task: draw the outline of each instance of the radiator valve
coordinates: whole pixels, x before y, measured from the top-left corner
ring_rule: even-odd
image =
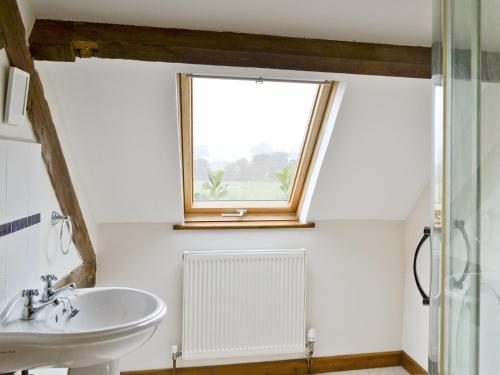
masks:
[[[315,328],[310,328],[307,332],[307,342],[310,343],[314,343],[316,340],[316,332]]]
[[[182,355],[182,351],[181,353],[178,349],[178,345],[172,345],[171,349],[172,351],[172,360],[175,360]]]

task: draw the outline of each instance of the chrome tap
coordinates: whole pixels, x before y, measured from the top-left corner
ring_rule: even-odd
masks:
[[[68,317],[71,318],[75,317],[80,311],[80,309],[79,308],[75,308],[72,303],[70,298],[68,297],[60,297],[58,298],[61,303],[63,303],[64,308],[63,309],[63,314],[64,314],[68,313],[67,305],[69,305],[70,310],[69,313]]]
[[[54,289],[53,282],[57,280],[56,276],[52,274],[48,274],[41,276],[41,280],[45,282],[44,290],[41,299],[42,302],[49,302],[59,295],[61,293],[67,290],[72,290],[76,289],[75,283],[71,283],[63,287],[58,289]]]
[[[38,312],[39,312],[47,306],[53,304],[57,305],[61,302],[56,298],[49,300],[51,301],[44,302],[38,305],[35,305],[34,298],[36,295],[37,297],[39,293],[38,289],[27,289],[22,291],[22,296],[26,298],[26,299],[22,313],[22,320],[33,320]]]

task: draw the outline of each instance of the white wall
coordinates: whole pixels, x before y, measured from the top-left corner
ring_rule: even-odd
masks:
[[[173,231],[169,224],[99,224],[99,243],[102,249],[98,254],[98,286],[125,286],[143,289],[158,295],[167,303],[168,311],[166,318],[149,343],[121,359],[122,370],[164,368],[171,367],[169,356],[171,344],[181,344],[181,318],[182,252],[188,250],[298,248],[305,247],[308,251],[308,327],[314,326],[318,330],[317,355],[334,355],[397,350],[401,348],[403,281],[403,223],[396,221],[318,221],[316,229],[288,230],[190,231]],[[202,365],[197,362],[186,365]]]
[[[27,41],[32,29],[37,18],[33,9],[31,0],[17,0],[17,3],[21,16],[25,29],[25,35]]]
[[[19,288],[34,287],[41,288],[41,282],[38,277],[43,273],[54,273],[61,277],[65,275],[81,263],[80,258],[75,246],[67,256],[60,254],[57,228],[53,227],[50,222],[50,217],[53,210],[61,212],[60,208],[44,165],[41,158],[39,146],[34,144],[34,139],[29,120],[24,126],[14,127],[3,122],[3,116],[8,79],[9,61],[3,48],[0,52],[0,140],[10,140],[9,144],[16,145],[15,150],[28,150],[39,153],[35,159],[31,172],[37,175],[38,184],[31,184],[28,189],[29,194],[37,194],[40,198],[39,210],[41,214],[41,223],[36,226],[40,233],[37,246],[30,248],[29,253],[17,253],[4,251],[0,256],[3,261],[0,265],[0,269],[13,262],[23,263],[28,258],[35,260],[36,266],[25,274],[19,272],[19,277],[24,280],[14,283],[15,287],[11,288],[4,284],[4,289],[10,293],[0,293],[0,305],[14,293],[20,292]],[[0,149],[6,149],[6,142],[0,145]],[[22,217],[13,217],[8,220],[20,219]],[[29,168],[24,163],[20,168]],[[0,272],[0,276],[5,277],[5,273]],[[34,277],[27,278],[26,274]],[[32,253],[37,250],[37,254]]]
[[[345,91],[308,213],[309,220],[405,220],[416,198],[429,180],[431,126],[432,80],[312,72],[162,63],[109,59],[78,59],[73,63],[41,61],[36,63],[63,147],[79,198],[87,197],[94,217],[98,223],[181,222],[183,215],[176,93],[176,77],[179,72],[290,79],[336,80],[345,85]],[[78,174],[83,184],[78,184]]]
[[[79,175],[71,143],[64,131],[64,124],[66,119],[62,117],[60,109],[60,104],[56,95],[54,92],[50,81],[44,79],[43,84],[45,97],[50,107],[51,115],[57,130],[58,136],[68,168],[88,230],[96,253],[98,248],[97,243],[96,226],[96,222],[90,210],[83,180]],[[9,126],[3,122],[4,105],[8,79],[8,70],[10,66],[6,51],[0,48],[0,138],[4,139],[19,140],[27,142],[36,142],[29,121],[24,126],[16,127]],[[35,21],[35,15],[33,11],[31,1],[27,0],[17,0],[18,5],[20,12],[26,31],[26,38],[28,38]],[[43,77],[43,68],[36,64],[35,66],[38,72],[42,68],[41,74]]]
[[[22,158],[20,168],[30,169],[25,178],[38,181],[38,184],[29,184],[27,194],[38,198],[37,208],[41,215],[41,223],[0,239],[0,308],[22,289],[42,286],[38,276],[44,273],[53,273],[62,277],[80,264],[81,259],[75,246],[66,257],[60,254],[57,228],[53,227],[49,221],[52,210],[61,211],[40,153],[40,147],[34,144],[35,139],[28,120],[24,126],[13,127],[3,122],[3,116],[8,79],[9,61],[5,50],[0,48],[0,158],[7,148],[5,140],[11,140],[10,145],[15,152],[29,152],[34,157]],[[28,2],[23,0],[18,0],[18,4],[26,29],[27,38],[34,22],[34,16]],[[85,201],[80,194],[79,197],[82,210],[95,248],[97,248],[95,237],[95,223],[86,207]],[[0,224],[12,219],[5,214],[4,207],[0,203]],[[81,185],[72,174],[72,179],[77,192]],[[57,370],[52,369],[45,372],[37,369],[37,374],[46,373],[54,375]],[[63,149],[66,159],[71,159],[68,147]],[[0,174],[3,178],[6,174],[0,167]],[[53,105],[50,110],[55,110]],[[67,162],[71,170],[70,162]],[[67,373],[63,370],[61,374]]]
[[[94,247],[94,251],[98,252],[97,233],[97,226],[96,221],[90,207],[90,203],[88,199],[87,189],[85,185],[85,181],[79,172],[78,159],[75,155],[73,144],[67,134],[65,127],[67,120],[62,114],[60,101],[54,90],[50,80],[46,79],[42,82],[44,90],[44,94],[49,106],[52,118],[54,123],[69,172],[87,228]],[[43,78],[44,67],[39,64],[35,63],[35,68]]]
[[[425,226],[430,226],[432,217],[429,186],[420,195],[407,219],[404,224],[404,296],[402,349],[419,363],[422,367],[427,368],[428,358],[428,348],[429,306],[422,306],[422,298],[419,293],[415,283],[413,272],[413,260],[416,247],[423,234],[423,230]],[[429,241],[428,239],[421,249],[417,265],[418,272],[421,283],[427,293],[430,280],[430,250]]]
[[[317,223],[317,230],[226,231],[174,232],[169,224],[110,224],[96,225],[85,200],[85,186],[78,174],[69,139],[64,132],[64,123],[72,118],[65,118],[59,110],[59,100],[49,81],[44,80],[44,88],[92,240],[96,249],[98,238],[103,249],[98,255],[98,283],[102,286],[125,286],[141,288],[155,293],[167,302],[169,309],[166,319],[150,342],[122,359],[122,369],[126,370],[170,367],[169,354],[171,344],[181,344],[181,312],[182,252],[186,250],[292,248],[308,248],[308,326],[318,328],[317,356],[396,350],[400,350],[403,336],[403,349],[425,366],[426,360],[426,312],[419,306],[420,300],[408,271],[408,264],[422,228],[421,222],[425,216],[422,196],[406,222],[394,221],[325,221]],[[37,267],[29,282],[34,282],[42,272],[53,272],[62,276],[79,264],[80,260],[75,249],[65,258],[59,253],[56,232],[50,224],[50,214],[53,209],[61,211],[44,166],[40,164],[40,186],[32,188],[40,190],[42,219],[40,226],[40,242]],[[15,129],[0,122],[0,138],[26,142],[35,141],[29,125]],[[0,50],[0,112],[2,116],[9,65],[5,51]],[[33,15],[27,2],[18,1],[25,24],[29,30],[33,23]],[[7,259],[6,254],[0,254],[0,259]]]

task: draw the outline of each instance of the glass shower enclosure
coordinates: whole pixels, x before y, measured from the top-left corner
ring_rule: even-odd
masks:
[[[434,86],[434,223],[431,229],[432,249],[432,274],[430,298],[430,311],[431,315],[429,369],[431,375],[500,375],[500,0],[435,0],[434,8],[433,82]]]

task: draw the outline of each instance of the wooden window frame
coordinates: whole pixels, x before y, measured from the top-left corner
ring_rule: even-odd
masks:
[[[178,75],[178,113],[180,130],[181,156],[183,189],[184,219],[185,223],[195,223],[206,222],[201,226],[192,229],[202,229],[209,228],[214,229],[223,228],[246,227],[245,225],[235,226],[235,222],[257,223],[256,227],[263,227],[264,222],[271,222],[270,227],[280,227],[277,223],[288,223],[294,227],[298,227],[298,215],[310,176],[311,168],[315,163],[318,149],[324,130],[324,126],[333,102],[338,84],[334,81],[327,81],[320,83],[307,128],[289,201],[273,201],[267,202],[259,201],[195,202],[193,191],[193,138],[192,115],[192,76],[183,73]],[[243,217],[222,217],[221,213],[234,213],[236,209],[244,209],[248,212]],[[187,225],[174,226],[175,229],[190,229]],[[208,223],[219,223],[213,226],[205,225]]]

